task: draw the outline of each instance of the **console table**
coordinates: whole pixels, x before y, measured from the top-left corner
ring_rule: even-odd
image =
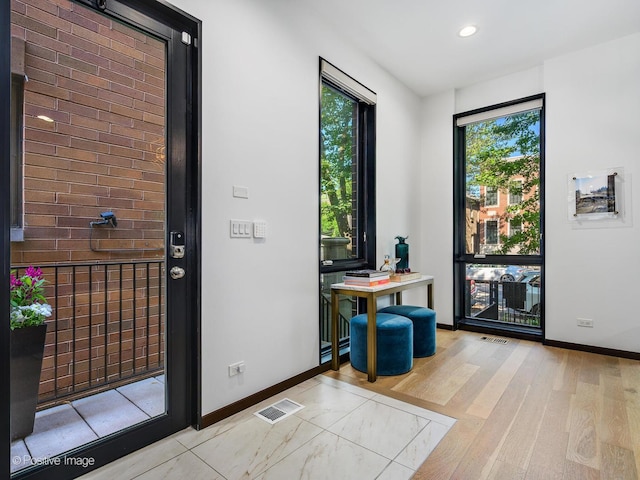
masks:
[[[421,278],[400,283],[392,282],[380,286],[368,287],[357,286],[341,283],[331,284],[331,313],[332,369],[337,371],[340,367],[338,322],[339,310],[339,295],[345,295],[366,298],[367,302],[367,370],[369,382],[375,382],[377,377],[376,315],[377,309],[377,299],[382,296],[395,295],[395,304],[402,304],[402,291],[409,289],[423,286],[427,286],[427,306],[433,309],[433,292],[434,276],[423,275]]]

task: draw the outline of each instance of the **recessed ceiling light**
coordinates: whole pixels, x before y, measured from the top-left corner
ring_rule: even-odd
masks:
[[[468,37],[474,35],[477,31],[477,27],[474,25],[468,25],[464,27],[459,31],[458,35],[461,37]]]
[[[38,115],[37,118],[47,122],[53,122],[55,121],[51,118],[45,115]]]

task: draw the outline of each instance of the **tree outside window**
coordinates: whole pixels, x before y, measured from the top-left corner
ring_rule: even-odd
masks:
[[[469,124],[465,129],[467,196],[476,196],[483,189],[485,193],[484,206],[499,205],[498,197],[502,194],[509,197],[508,205],[498,215],[504,226],[512,222],[520,225],[520,229],[513,232],[499,231],[500,248],[495,253],[502,254],[516,253],[521,254],[540,254],[540,200],[539,195],[540,173],[540,113],[537,109],[490,120]]]

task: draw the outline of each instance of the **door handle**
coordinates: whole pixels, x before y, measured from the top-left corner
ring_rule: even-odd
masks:
[[[170,269],[170,274],[171,278],[175,280],[178,279],[183,278],[185,274],[185,270],[183,268],[176,266],[175,266]]]

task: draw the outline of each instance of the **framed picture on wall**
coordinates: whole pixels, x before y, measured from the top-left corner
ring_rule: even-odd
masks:
[[[591,215],[601,213],[616,213],[615,188],[615,173],[609,175],[580,177],[574,177],[576,191],[575,189],[576,200],[575,215]]]
[[[604,170],[572,174],[568,175],[568,212],[569,220],[576,222],[599,220],[613,220],[622,218],[624,199],[624,172],[622,168],[613,168]]]

